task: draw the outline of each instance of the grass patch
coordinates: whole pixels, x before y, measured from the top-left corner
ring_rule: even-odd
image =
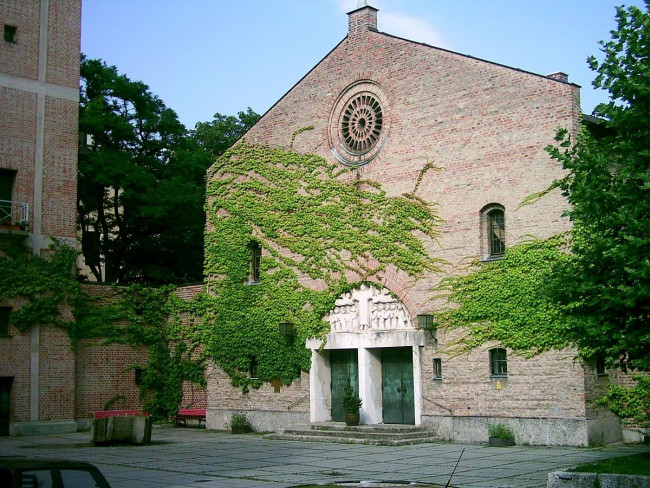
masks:
[[[581,465],[571,470],[575,472],[607,473],[612,474],[622,474],[650,476],[650,452],[629,456],[608,459],[592,463]]]

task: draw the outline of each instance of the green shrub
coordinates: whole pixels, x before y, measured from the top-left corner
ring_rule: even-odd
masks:
[[[491,423],[488,423],[488,430],[489,436],[493,438],[506,439],[510,439],[514,440],[515,436],[513,431],[511,427],[507,425],[499,423],[495,424]]]
[[[229,424],[230,428],[251,427],[250,423],[245,414],[233,413],[231,417],[231,420]]]

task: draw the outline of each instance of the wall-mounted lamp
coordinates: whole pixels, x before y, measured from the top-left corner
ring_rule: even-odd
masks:
[[[289,322],[279,323],[279,334],[285,337],[289,337],[293,336],[294,332],[294,324]]]
[[[429,314],[422,314],[417,316],[418,328],[422,330],[428,330],[431,335],[433,339],[437,340],[437,327],[434,321],[434,316]]]

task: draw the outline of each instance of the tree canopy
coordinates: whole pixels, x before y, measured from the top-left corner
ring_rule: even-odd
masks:
[[[572,206],[567,212],[574,224],[571,259],[567,266],[558,267],[554,275],[556,296],[576,320],[573,335],[575,343],[583,349],[614,364],[650,370],[650,130],[650,5],[647,1],[645,11],[636,7],[617,8],[617,26],[610,41],[601,42],[604,59],[600,62],[594,57],[589,58],[590,67],[598,74],[592,84],[609,92],[610,101],[595,108],[595,115],[603,118],[605,130],[594,136],[585,130],[574,144],[561,132],[561,148],[549,148],[551,155],[560,162],[569,173],[557,183]]]
[[[197,124],[196,131],[188,132],[175,113],[150,91],[147,85],[130,79],[102,61],[81,58],[80,132],[83,136],[79,155],[78,210],[82,235],[82,251],[86,262],[96,280],[103,282],[159,284],[198,282],[203,278],[203,239],[205,223],[205,172],[212,162],[243,134],[259,117],[250,109],[238,119],[215,114],[215,121]]]

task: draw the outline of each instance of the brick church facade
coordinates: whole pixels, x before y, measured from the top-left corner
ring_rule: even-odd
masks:
[[[298,152],[319,154],[334,163],[354,169],[348,174],[380,182],[390,196],[411,191],[425,162],[432,161],[442,170],[425,174],[417,195],[437,204],[443,221],[439,248],[430,250],[454,265],[467,257],[490,261],[529,234],[543,239],[569,228],[569,223],[560,217],[566,202],[555,192],[533,206],[518,207],[524,198],[547,187],[563,171],[542,149],[553,140],[558,125],[575,133],[580,126],[579,90],[563,73],[542,76],[381,33],[377,28],[377,9],[365,5],[349,13],[349,34],[261,118],[245,137],[250,142],[291,148]],[[446,355],[445,348],[455,336],[423,329],[420,320],[433,312],[429,293],[441,277],[431,273],[413,284],[406,275],[387,273],[383,281],[358,287],[340,298],[326,318],[332,328],[325,341],[309,340],[313,367],[290,385],[265,384],[244,394],[217,365],[207,370],[208,388],[191,401],[207,408],[207,428],[224,429],[233,412],[244,412],[257,430],[275,430],[295,424],[339,419],[340,380],[353,378],[363,400],[361,423],[406,423],[430,428],[451,441],[485,442],[488,421],[509,423],[517,438],[533,444],[586,445],[620,440],[621,424],[609,413],[595,408],[594,400],[609,380],[575,358],[575,350],[549,352],[527,360],[491,344],[459,358]],[[78,131],[80,0],[0,0],[0,25],[5,28],[0,57],[0,211],[22,212],[20,230],[0,230],[0,243],[21,239],[32,253],[44,256],[51,236],[76,247],[76,188]],[[43,325],[22,333],[7,323],[0,331],[0,435],[74,431],[86,427],[94,410],[102,410],[111,399],[122,398],[115,408],[136,408],[140,402],[131,365],[144,361],[145,352],[122,345],[101,346],[97,341],[82,341],[73,349],[65,331]],[[5,298],[0,303],[1,318],[22,304]],[[180,289],[179,295],[191,298],[201,287]],[[109,295],[108,287],[88,288],[95,295]]]
[[[384,34],[377,29],[378,10],[364,3],[349,14],[349,35],[280,99],[245,136],[247,142],[289,147],[298,152],[319,154],[335,164],[353,168],[349,175],[379,182],[390,196],[411,192],[425,162],[432,161],[442,170],[427,173],[418,186],[418,196],[437,204],[443,221],[440,248],[431,250],[455,265],[468,257],[488,261],[499,258],[505,246],[513,246],[529,235],[544,239],[568,229],[570,222],[560,217],[567,202],[555,191],[533,206],[518,207],[527,196],[545,189],[553,180],[562,176],[562,168],[544,151],[560,125],[575,134],[580,126],[579,89],[562,73],[543,76]],[[339,420],[340,379],[356,383],[362,401],[361,422],[367,424],[402,423],[426,426],[451,441],[487,441],[487,422],[509,423],[518,438],[533,444],[585,445],[595,442],[610,442],[620,439],[621,427],[612,415],[594,408],[593,399],[606,380],[576,359],[574,350],[554,351],[526,360],[493,344],[461,357],[449,357],[444,349],[456,336],[439,330],[436,336],[418,326],[418,320],[431,313],[431,290],[442,276],[431,273],[413,284],[408,276],[389,274],[374,286],[361,286],[339,300],[328,318],[332,329],[325,341],[307,340],[312,353],[311,371],[289,387],[266,385],[243,396],[217,367],[210,372],[208,386],[208,427],[223,428],[232,412],[245,410],[260,430],[274,430],[297,423]]]

